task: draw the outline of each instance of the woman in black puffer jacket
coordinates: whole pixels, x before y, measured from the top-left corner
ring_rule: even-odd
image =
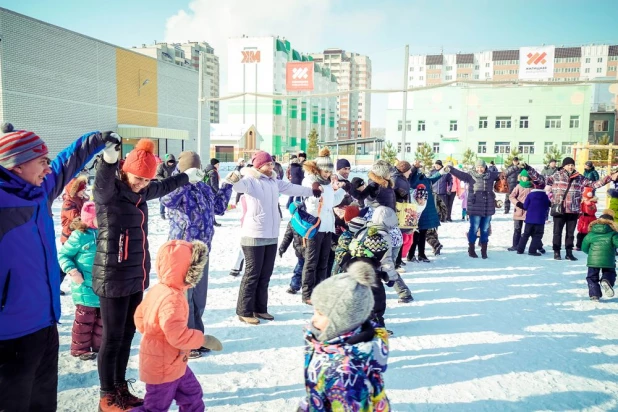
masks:
[[[93,267],[93,289],[99,297],[103,324],[102,343],[98,357],[98,367],[101,389],[100,410],[107,410],[116,406],[138,406],[143,402],[128,391],[125,375],[135,328],[133,317],[137,306],[142,301],[143,291],[149,286],[149,275],[151,266],[147,236],[148,232],[148,200],[159,198],[188,183],[201,180],[201,172],[195,168],[160,181],[150,181],[155,175],[157,166],[154,154],[154,142],[143,138],[128,155],[118,179],[118,159],[106,153],[97,170],[94,187],[94,195],[99,229],[95,259]]]
[[[448,166],[441,170],[440,173],[449,173],[461,180],[469,183],[469,190],[467,208],[467,212],[469,216],[470,226],[468,237],[469,246],[468,251],[469,256],[475,258],[479,258],[475,251],[475,245],[477,238],[477,232],[480,228],[480,241],[482,258],[486,259],[491,218],[495,213],[495,200],[494,185],[500,174],[499,172],[488,171],[485,161],[477,159],[475,170],[468,173],[462,171]]]

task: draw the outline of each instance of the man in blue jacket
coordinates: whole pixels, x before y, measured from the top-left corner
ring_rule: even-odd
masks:
[[[10,123],[4,123],[0,136],[0,411],[56,411],[57,404],[58,360],[59,341],[57,327],[61,315],[60,304],[60,270],[58,264],[54,228],[51,212],[51,204],[62,192],[67,183],[102,149],[114,151],[120,142],[115,134],[94,132],[85,134],[51,161],[48,156],[48,149],[44,141],[33,132],[14,129]]]

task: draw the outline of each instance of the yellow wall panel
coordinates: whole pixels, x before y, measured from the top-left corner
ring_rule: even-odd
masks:
[[[158,123],[157,114],[158,110],[157,75],[157,63],[156,59],[118,48],[116,52],[117,103],[118,111],[118,123],[157,127]]]

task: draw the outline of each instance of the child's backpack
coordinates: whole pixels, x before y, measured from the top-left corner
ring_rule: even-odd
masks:
[[[292,229],[303,238],[303,247],[306,247],[306,239],[312,239],[318,231],[320,226],[320,218],[314,216],[307,212],[304,202],[295,201],[289,205],[288,209],[292,216],[291,221]],[[321,198],[318,209],[318,216],[321,210],[323,202]]]

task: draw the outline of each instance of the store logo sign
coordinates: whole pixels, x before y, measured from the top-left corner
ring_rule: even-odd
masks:
[[[299,62],[296,61],[292,62],[288,62],[286,68],[286,91],[314,91],[314,63],[310,61],[308,62]]]
[[[536,65],[541,64],[545,64],[546,62],[545,58],[548,54],[544,52],[540,53],[536,52],[538,53],[528,53],[527,55],[528,59],[527,64],[529,65],[534,64]]]
[[[241,51],[242,55],[242,59],[241,63],[245,64],[246,63],[260,63],[261,59],[261,52],[258,50],[243,50],[245,51]]]
[[[302,68],[293,68],[292,71],[292,79],[308,79],[309,75],[308,74],[308,69],[309,68],[306,67]]]

